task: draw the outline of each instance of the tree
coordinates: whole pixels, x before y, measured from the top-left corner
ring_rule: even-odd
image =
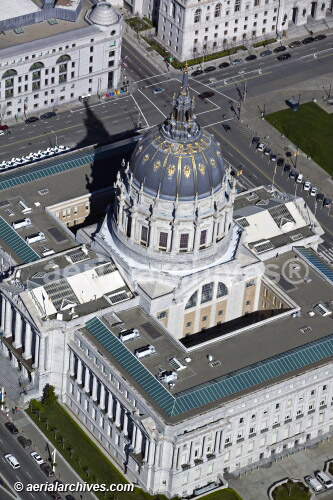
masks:
[[[59,438],[59,440],[62,445],[62,449],[64,449],[66,441],[64,437],[65,436],[60,435]]]
[[[51,406],[52,405],[57,401],[58,397],[55,393],[55,387],[51,385],[47,384],[44,389],[43,393],[43,397],[42,400],[43,404]]]
[[[58,429],[56,427],[52,427],[51,430],[54,434],[54,438],[56,439],[57,437]]]
[[[90,472],[90,467],[88,466],[84,466],[83,469],[85,473],[86,473],[88,478],[89,478],[90,474],[91,470]]]
[[[30,411],[38,414],[38,419],[41,420],[41,414],[45,412],[45,408],[44,408],[42,403],[39,401],[35,399],[31,399],[29,403]]]
[[[72,459],[75,452],[74,448],[70,445],[69,445],[67,449],[70,455],[71,460]]]

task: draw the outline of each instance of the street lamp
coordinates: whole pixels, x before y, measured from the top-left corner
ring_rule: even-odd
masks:
[[[55,134],[55,140],[56,138],[55,145],[56,147],[57,145],[57,141],[58,143],[57,138],[57,133],[56,132],[52,130],[51,133],[54,134]]]

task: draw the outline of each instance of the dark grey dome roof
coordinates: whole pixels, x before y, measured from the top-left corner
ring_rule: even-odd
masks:
[[[159,194],[161,198],[173,199],[178,198],[187,199],[202,198],[209,195],[220,188],[225,176],[223,157],[219,146],[214,137],[206,131],[200,129],[199,124],[195,121],[194,108],[194,99],[189,97],[187,69],[185,69],[181,90],[178,96],[173,98],[173,109],[169,118],[159,126],[146,133],[138,144],[131,158],[130,169],[133,174],[133,181],[138,187],[142,186],[143,190],[153,195]]]
[[[223,160],[220,148],[214,138],[207,131],[202,131],[199,138],[193,142],[179,143],[166,140],[160,133],[159,129],[155,128],[148,132],[138,144],[132,156],[130,168],[133,174],[133,181],[139,186],[143,185],[143,190],[153,194],[159,192],[160,198],[184,198],[191,199],[197,196],[201,198],[220,188],[225,175]]]

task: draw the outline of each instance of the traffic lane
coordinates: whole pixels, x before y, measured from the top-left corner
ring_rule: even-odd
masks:
[[[33,460],[30,456],[30,452],[33,451],[33,448],[25,450],[20,446],[17,440],[17,436],[12,436],[4,426],[4,418],[1,418],[0,426],[3,426],[3,432],[1,433],[0,450],[0,454],[2,458],[0,461],[0,471],[11,488],[12,488],[16,481],[21,481],[25,486],[28,484],[42,484],[46,483],[48,479],[42,472],[39,466],[33,462]],[[4,460],[4,454],[11,453],[16,457],[20,464],[20,468],[15,470]],[[43,492],[34,492],[33,495],[36,499],[46,500],[44,499],[49,497]],[[24,491],[19,494],[22,499],[31,499],[32,495],[28,492]]]
[[[123,68],[125,62],[125,68],[129,68],[140,78],[144,78],[154,76],[161,73],[160,69],[152,63],[150,57],[149,59],[149,54],[147,54],[138,47],[134,46],[131,42],[127,40],[124,35],[122,42],[122,49],[121,53],[123,64]]]

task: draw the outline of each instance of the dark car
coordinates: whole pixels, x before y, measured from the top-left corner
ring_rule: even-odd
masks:
[[[209,66],[205,68],[204,71],[206,73],[212,72],[212,71],[216,70],[216,67],[214,66]]]
[[[280,157],[280,158],[277,159],[277,166],[281,167],[284,166],[284,159]]]
[[[300,41],[294,41],[290,43],[289,46],[289,47],[293,49],[294,48],[300,47],[302,44],[302,42]]]
[[[55,474],[52,468],[49,464],[45,463],[44,463],[40,465],[41,470],[44,472],[47,477],[51,477]]]
[[[254,136],[252,139],[252,144],[253,144],[257,145],[260,141],[260,137]]]
[[[267,50],[264,51],[260,53],[260,56],[263,57],[267,56],[272,54],[272,51],[267,49]]]
[[[203,70],[196,70],[192,72],[191,75],[192,76],[198,76],[204,73]]]
[[[4,124],[2,125],[0,125],[0,130],[7,130],[9,128],[8,125]]]
[[[315,41],[316,40],[312,37],[309,37],[305,38],[303,41],[302,39],[302,44],[306,45]]]
[[[34,116],[27,118],[25,121],[26,124],[32,123],[38,121],[39,119],[38,117]]]
[[[60,494],[56,492],[49,492],[50,498],[52,498],[54,500],[62,500]]]
[[[323,201],[324,199],[324,195],[322,193],[318,193],[316,197],[316,200],[319,201]]]
[[[291,56],[290,53],[285,53],[287,54],[282,54],[276,58],[280,61],[283,61],[288,59],[292,57]]]
[[[70,495],[66,495],[65,498],[67,500],[75,500],[75,499],[72,495],[68,494]]]
[[[219,68],[226,68],[230,66],[231,65],[227,62],[222,62],[224,63],[219,64]]]
[[[314,40],[317,41],[321,40],[326,39],[326,35],[322,34],[320,34],[316,36],[315,35]]]
[[[52,117],[56,116],[56,113],[52,111],[53,112],[48,112],[41,115],[40,118],[40,119],[44,120],[42,119],[48,119]]]
[[[224,122],[223,127],[224,128],[226,132],[231,132],[231,126],[230,128],[229,124],[225,124]]]
[[[331,199],[329,198],[324,198],[323,205],[323,207],[328,208],[331,206]]]
[[[18,430],[15,425],[11,422],[7,422],[6,421],[5,426],[11,433],[12,434],[18,434]]]
[[[286,51],[286,47],[282,45],[277,47],[272,51],[275,53],[279,53],[285,51]]]
[[[292,167],[288,164],[285,164],[284,167],[284,172],[290,172],[291,168]]]
[[[64,485],[64,484],[61,480],[57,479],[55,479],[54,481],[53,479],[53,484],[56,485]]]
[[[198,95],[199,98],[203,100],[207,98],[213,97],[215,95],[214,92],[208,91],[206,91]]]
[[[290,172],[289,177],[291,179],[296,180],[297,175],[298,175],[296,171],[294,170]]]
[[[257,59],[257,56],[253,54],[250,55],[245,58],[245,61],[249,61]]]
[[[18,441],[24,449],[26,449],[30,447],[32,443],[32,441],[31,440],[24,437],[25,436],[20,436],[16,439],[18,439]]]

